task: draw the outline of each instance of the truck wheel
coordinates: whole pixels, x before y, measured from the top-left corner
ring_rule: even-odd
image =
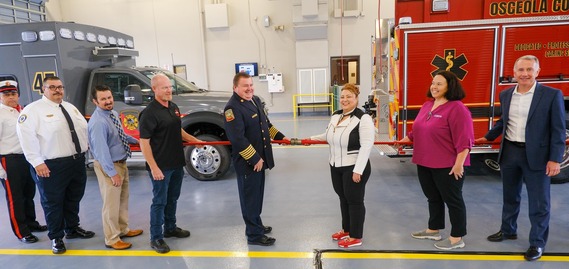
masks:
[[[500,176],[500,166],[497,160],[498,154],[485,154],[483,157],[483,161],[485,166],[492,174]]]
[[[561,169],[559,174],[551,178],[551,183],[554,184],[560,184],[564,183],[569,182],[569,148],[567,145],[565,149],[565,150],[560,166]],[[569,130],[566,130],[566,135],[569,135]]]
[[[185,168],[190,175],[196,179],[202,181],[207,181],[219,179],[229,170],[231,159],[230,152],[227,146],[215,145],[206,145],[201,148],[198,148],[194,146],[187,146],[184,150],[186,162]],[[206,141],[220,141],[219,137],[212,135],[205,134],[197,136],[197,138]]]

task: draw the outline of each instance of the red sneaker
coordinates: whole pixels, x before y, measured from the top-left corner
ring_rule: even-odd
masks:
[[[360,239],[355,239],[351,240],[348,238],[343,240],[342,240],[338,242],[338,246],[344,248],[348,248],[362,245],[362,240]]]
[[[347,238],[349,238],[349,233],[347,233],[343,231],[338,231],[340,232],[335,233],[332,235],[332,239],[336,241],[339,240]]]

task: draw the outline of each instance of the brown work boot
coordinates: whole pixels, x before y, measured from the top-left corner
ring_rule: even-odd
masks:
[[[120,240],[115,243],[111,245],[106,245],[107,248],[111,248],[117,250],[122,250],[130,248],[133,245],[130,243],[128,243]]]
[[[139,229],[135,229],[137,230],[131,230],[125,234],[119,237],[134,237],[142,234],[143,232],[143,230]]]

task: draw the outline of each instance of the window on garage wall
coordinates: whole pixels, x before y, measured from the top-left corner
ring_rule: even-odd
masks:
[[[37,0],[0,0],[0,24],[19,23],[38,22],[42,21],[46,21],[45,1]]]
[[[352,83],[358,85],[360,84],[359,66],[360,58],[359,56],[342,56],[340,57],[331,57],[330,67],[331,77],[331,81],[330,79],[331,86],[335,85],[339,85],[341,86],[347,83]]]

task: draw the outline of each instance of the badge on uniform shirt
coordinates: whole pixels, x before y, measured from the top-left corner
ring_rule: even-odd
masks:
[[[258,115],[259,114],[256,114],[252,115],[252,118],[256,118]]]
[[[23,114],[19,116],[18,121],[20,123],[22,123],[26,121],[27,117],[27,115],[25,114]]]
[[[235,119],[232,109],[229,109],[225,111],[225,117],[227,122],[229,122]]]

